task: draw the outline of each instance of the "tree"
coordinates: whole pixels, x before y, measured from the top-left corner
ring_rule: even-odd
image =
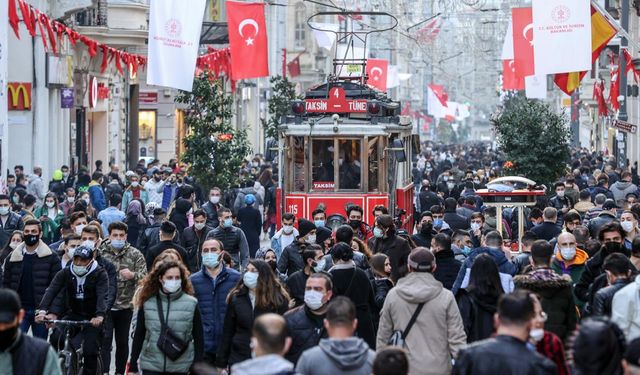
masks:
[[[437,125],[436,130],[436,139],[440,142],[447,144],[453,144],[457,143],[458,138],[456,132],[455,132],[451,123],[444,119],[440,119]]]
[[[207,189],[216,186],[224,190],[239,184],[239,172],[242,162],[251,150],[248,143],[246,130],[234,128],[231,124],[233,113],[233,97],[225,93],[223,81],[219,79],[215,79],[210,72],[204,72],[195,79],[192,92],[181,91],[176,97],[175,101],[186,105],[184,121],[189,133],[184,140],[185,150],[182,156],[182,160],[190,165],[189,173],[194,176],[200,185]]]
[[[570,156],[570,149],[569,145],[570,135],[567,125],[567,120],[564,112],[559,114],[551,110],[550,106],[539,101],[529,100],[521,95],[514,95],[507,98],[502,112],[498,114],[491,120],[497,135],[498,145],[506,160],[514,165],[510,169],[514,174],[522,175],[535,181],[539,184],[545,184],[549,186],[564,174],[567,162]]]
[[[278,76],[270,77],[270,82],[272,90],[271,94],[268,100],[268,111],[270,115],[269,120],[261,119],[262,125],[265,131],[266,138],[278,139],[277,130],[281,122],[281,117],[287,115],[291,105],[290,101],[297,99],[295,91],[295,85],[286,77]]]

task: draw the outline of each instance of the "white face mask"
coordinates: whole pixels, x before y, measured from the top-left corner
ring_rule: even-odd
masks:
[[[565,248],[560,248],[560,253],[562,258],[567,261],[574,259],[576,254],[576,248],[574,247],[563,247]]]
[[[304,296],[304,301],[307,306],[312,310],[317,310],[321,308],[324,304],[322,301],[324,294],[320,292],[312,290],[306,290]]]
[[[77,235],[81,235],[82,231],[86,226],[86,224],[80,224],[75,226],[75,232]]]
[[[476,231],[476,230],[480,229],[481,225],[481,224],[474,222],[473,221],[470,225],[472,231]]]
[[[293,226],[291,225],[284,225],[283,228],[283,233],[287,235],[291,234],[293,231]]]
[[[220,200],[220,196],[210,196],[210,202],[213,204],[217,204]]]
[[[19,242],[11,242],[9,245],[11,249],[13,249],[17,248],[17,247],[19,244]]]
[[[131,186],[133,187],[137,187],[139,186],[139,182],[137,181],[133,181],[132,183],[131,181]]]
[[[620,223],[624,231],[628,233],[632,231],[633,231],[634,227],[633,221],[625,221]]]
[[[307,238],[306,242],[309,244],[315,244],[316,242],[316,235],[314,234],[312,235],[308,235]]]
[[[558,197],[562,198],[563,196],[564,198],[565,192],[564,190],[560,190],[562,191],[558,191],[556,192]]]
[[[55,202],[45,202],[45,205],[49,208],[53,208],[55,206]]]
[[[195,223],[194,225],[195,229],[200,230],[202,230],[204,228],[206,223]]]
[[[538,329],[532,329],[529,334],[530,338],[536,342],[538,342],[543,339],[544,335],[544,330],[540,328],[536,328]]]
[[[180,290],[181,288],[181,280],[164,280],[163,283],[163,288],[169,293],[174,293]]]

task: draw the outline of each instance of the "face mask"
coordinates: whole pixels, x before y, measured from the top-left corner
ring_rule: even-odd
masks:
[[[628,233],[634,230],[634,225],[632,221],[625,221],[620,223],[624,231]]]
[[[26,235],[24,236],[24,240],[25,244],[29,246],[33,246],[38,243],[39,239],[39,237],[38,235],[30,234],[31,235]]]
[[[533,226],[536,227],[540,225],[542,223],[536,222],[532,222]]]
[[[67,253],[69,257],[69,258],[73,259],[75,253],[76,247],[71,247],[67,249]]]
[[[17,247],[19,244],[19,242],[13,242],[9,243],[10,248],[13,249],[17,248]]]
[[[133,181],[132,183],[131,181],[131,186],[134,187],[134,188],[139,186],[139,182],[137,181]]]
[[[533,341],[538,342],[543,339],[544,335],[544,330],[540,328],[536,329],[532,329],[529,334],[530,337]]]
[[[122,249],[125,245],[125,240],[111,240],[111,246],[115,249]]]
[[[18,325],[0,331],[0,350],[4,351],[10,347],[13,344],[18,332]]]
[[[557,191],[557,196],[560,198],[564,197],[565,193],[565,191],[563,190],[561,191]]]
[[[228,218],[224,220],[223,223],[224,228],[228,228],[232,227],[233,223],[232,218]]]
[[[245,272],[244,276],[243,277],[243,281],[246,287],[250,289],[255,289],[257,285],[258,279],[258,273],[256,272]]]
[[[317,228],[322,227],[326,226],[325,225],[325,221],[323,220],[315,220],[314,223]]]
[[[10,189],[14,189],[16,186],[15,182],[14,184],[8,184],[8,188]]]
[[[311,244],[315,244],[316,242],[316,235],[314,234],[312,235],[308,235],[306,241],[306,243]]]
[[[432,228],[432,224],[428,222],[421,225],[420,233],[423,235],[427,236],[427,235],[431,234]]]
[[[143,181],[140,182],[140,184],[143,188],[144,187],[146,183],[147,182],[143,180]]]
[[[9,214],[9,207],[0,207],[0,215],[5,216]]]
[[[209,199],[212,204],[218,204],[218,203],[220,200],[220,196],[210,196],[210,198]]]
[[[154,176],[154,180],[157,182],[159,182],[161,179],[162,178],[158,176]]]
[[[324,294],[320,292],[312,290],[306,290],[304,296],[304,301],[307,306],[310,310],[317,310],[321,308],[324,304],[322,301]]]
[[[275,272],[277,268],[277,262],[274,260],[271,260],[267,261],[267,262],[271,268],[273,272],[274,271]]]
[[[95,242],[90,240],[87,240],[83,242],[82,245],[91,249],[94,249],[95,247]]]
[[[470,247],[465,245],[462,250],[464,255],[468,255],[471,251],[471,248]]]
[[[316,264],[313,268],[315,272],[320,272],[325,269],[326,264],[326,260],[324,259],[322,259],[318,261],[317,260]]]
[[[55,205],[55,203],[53,202],[47,202],[45,203],[48,208],[53,208]]]
[[[206,223],[195,223],[194,226],[196,230],[201,230],[205,227]]]
[[[439,218],[438,219],[434,219],[434,227],[442,227],[444,221],[442,220],[444,219]]]
[[[607,242],[606,244],[605,242],[605,247],[608,253],[609,254],[621,252],[621,248],[622,248],[621,244],[617,242]]]
[[[87,274],[88,272],[88,266],[81,266],[73,264],[72,265],[72,269],[74,274],[80,277],[81,277]]]
[[[88,206],[90,203],[90,198],[84,198],[83,200],[85,201]]]
[[[562,258],[567,261],[574,259],[574,258],[576,254],[576,248],[574,247],[568,247],[564,248],[560,248],[560,253]]]
[[[354,229],[359,229],[361,225],[361,220],[351,220],[349,223],[350,226]]]
[[[65,178],[69,177],[69,173],[67,172],[63,172],[63,177]]]
[[[204,265],[209,268],[214,268],[218,266],[219,262],[219,255],[218,253],[208,252],[210,253],[206,253],[202,254],[202,260]]]
[[[382,238],[384,235],[384,234],[383,230],[377,227],[374,227],[373,233],[374,237],[378,238]]]
[[[455,184],[452,182],[448,182],[447,185],[448,189],[451,190],[455,187]]]
[[[75,227],[75,232],[77,235],[81,235],[82,231],[86,226],[86,224],[80,224]]]
[[[163,282],[163,286],[164,290],[170,294],[175,293],[181,289],[181,280],[166,280],[164,281]]]
[[[475,180],[474,178],[473,183],[477,185],[480,184],[480,180],[476,179]]]
[[[283,225],[283,232],[288,235],[292,233],[293,231],[293,226],[291,225]]]
[[[447,182],[449,179],[449,177],[447,176],[443,176],[443,181]]]
[[[476,231],[476,230],[480,229],[481,225],[480,223],[472,222],[470,225],[472,231]]]
[[[68,197],[66,198],[67,202],[72,203],[76,202],[75,201],[75,197]]]

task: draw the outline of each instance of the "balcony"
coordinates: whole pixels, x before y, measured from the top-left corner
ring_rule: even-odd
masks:
[[[148,36],[148,16],[149,4],[148,0],[99,0],[94,8],[75,14],[75,21],[79,32],[102,43],[114,46],[141,46],[146,44],[146,40]]]

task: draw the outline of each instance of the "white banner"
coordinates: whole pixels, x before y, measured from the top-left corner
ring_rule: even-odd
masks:
[[[530,99],[546,99],[547,93],[547,79],[546,75],[536,75],[525,77],[525,89],[526,97]]]
[[[323,48],[330,51],[332,48],[337,36],[340,26],[337,24],[323,23],[311,22],[310,24],[314,27],[313,32],[319,47]],[[321,29],[323,30],[316,30]]]
[[[444,118],[447,113],[447,107],[443,106],[441,102],[431,88],[428,87],[428,100],[427,104],[428,114],[433,116],[436,118]]]
[[[206,0],[189,0],[189,4],[185,7],[185,2],[180,0],[151,0],[150,5],[147,80],[148,84],[175,88],[187,91],[191,91],[193,83],[196,62]]]
[[[591,22],[590,0],[532,0],[534,53],[535,69],[536,75],[583,71],[591,70],[592,63]]]
[[[513,29],[513,25],[512,20],[509,20],[508,26],[504,40],[501,59],[504,60],[514,60],[514,50]]]

